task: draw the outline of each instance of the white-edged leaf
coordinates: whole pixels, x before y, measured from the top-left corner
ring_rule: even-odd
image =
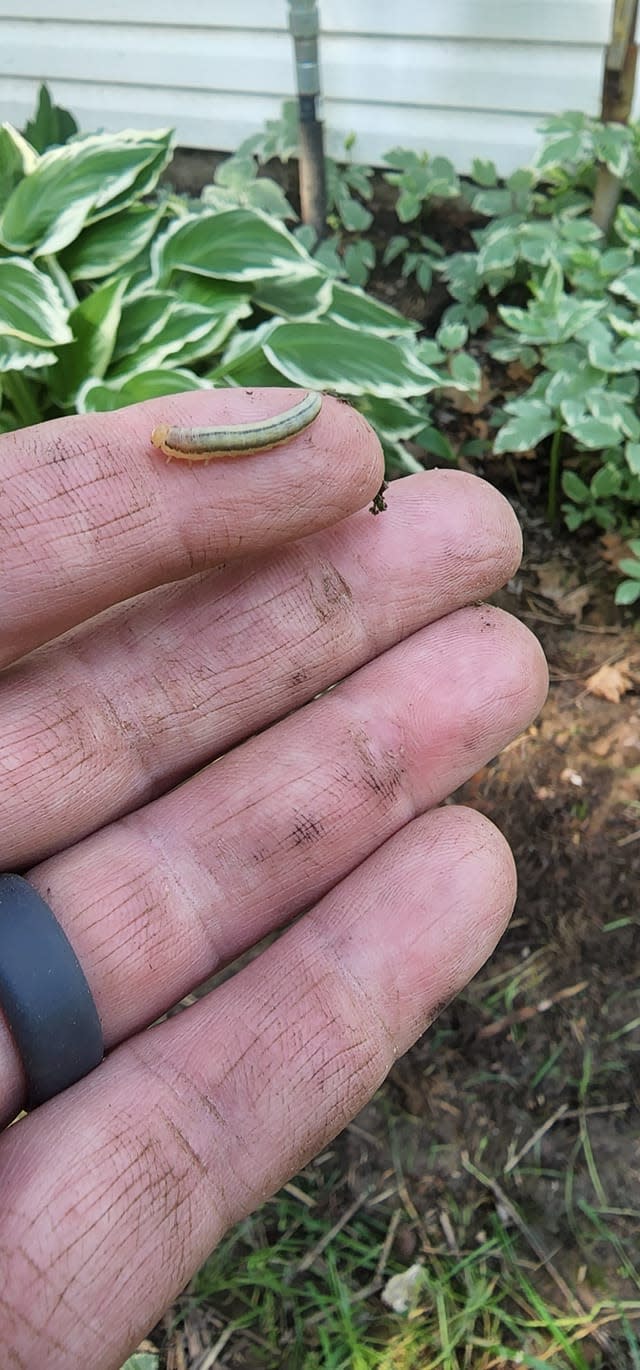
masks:
[[[498,179],[497,170],[495,163],[488,159],[482,159],[476,156],[472,163],[471,174],[475,183],[485,188],[496,187]]]
[[[13,189],[23,178],[34,170],[38,160],[37,152],[18,130],[9,123],[3,123],[0,127],[0,205],[4,205]]]
[[[56,362],[56,352],[39,347],[32,343],[10,336],[4,336],[0,335],[0,372],[31,370],[43,368]]]
[[[88,377],[103,378],[106,372],[112,357],[121,314],[122,303],[128,284],[125,276],[97,287],[69,314],[69,323],[73,333],[73,342],[61,349],[56,365],[51,371],[48,378],[51,392],[62,407],[70,406],[79,388]]]
[[[80,235],[61,255],[60,262],[72,280],[93,280],[111,275],[133,260],[149,243],[164,212],[163,207],[151,207],[141,204],[135,204],[117,214],[100,220],[84,229]]]
[[[172,272],[177,270],[213,278],[244,282],[257,281],[286,275],[290,279],[317,276],[317,264],[282,224],[257,211],[238,209],[217,214],[205,212],[176,220],[154,244],[152,252],[152,265],[155,276],[161,284],[169,282]]]
[[[415,355],[400,342],[344,327],[333,321],[320,321],[316,324],[284,323],[276,327],[263,346],[266,357],[281,373],[296,384],[322,390],[330,389],[346,395],[372,394],[382,398],[394,399],[428,393],[442,384],[441,377],[419,362]]]
[[[251,297],[256,305],[267,312],[291,319],[310,320],[325,314],[331,306],[335,282],[323,272],[318,271],[315,276],[291,281],[288,277],[263,280],[257,283],[251,290]],[[191,277],[190,282],[201,282],[203,278]]]
[[[141,172],[145,191],[150,178],[143,173],[153,164],[155,180],[171,155],[171,131],[163,130],[148,133],[126,130],[118,134],[94,134],[51,149],[39,159],[33,171],[19,182],[10,196],[0,220],[0,239],[11,250],[45,255],[59,252],[73,241],[90,218],[112,212],[133,193],[139,193]]]
[[[451,355],[448,362],[448,367],[453,383],[459,388],[473,392],[479,390],[482,380],[482,374],[479,366],[473,357],[468,354],[460,352]]]
[[[466,325],[460,322],[456,322],[442,324],[436,334],[436,341],[439,348],[445,351],[456,351],[463,347],[467,341],[469,331]]]
[[[640,304],[640,267],[635,267],[630,268],[610,284],[609,288],[613,293],[618,294],[629,300],[635,304]]]
[[[406,336],[413,337],[417,331],[418,325],[415,321],[408,319],[398,311],[384,304],[355,287],[348,286],[340,282],[334,282],[332,303],[328,312],[330,317],[346,327],[362,329],[382,337]]]
[[[39,348],[49,349],[71,341],[73,336],[68,323],[68,310],[59,291],[48,274],[40,270],[30,261],[17,257],[0,258],[0,336],[11,337]]]
[[[623,437],[619,427],[613,423],[587,415],[576,422],[571,429],[572,437],[583,446],[592,450],[600,450],[621,444]]]
[[[159,368],[131,376],[123,377],[116,381],[102,380],[91,378],[81,387],[76,396],[76,407],[79,412],[99,412],[112,411],[153,398],[194,390],[213,388],[211,382],[183,368]]]
[[[527,403],[523,401],[521,411],[513,416],[499,431],[494,442],[494,453],[527,451],[535,446],[556,429],[557,420],[546,405],[541,401],[532,400]]]

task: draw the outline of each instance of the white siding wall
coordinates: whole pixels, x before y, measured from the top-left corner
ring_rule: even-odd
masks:
[[[395,144],[449,156],[459,170],[467,169],[474,155],[493,157],[504,174],[529,159],[540,140],[536,130],[543,115],[570,109],[598,112],[604,52],[609,35],[613,0],[388,0],[319,0],[322,27],[321,60],[325,120],[330,151],[339,154],[345,135],[357,134],[354,157],[376,163]],[[83,129],[175,126],[180,145],[232,151],[240,140],[279,114],[282,101],[296,93],[286,0],[101,0],[0,0],[0,117],[21,125],[32,111],[39,81],[46,79],[55,98],[74,112]]]

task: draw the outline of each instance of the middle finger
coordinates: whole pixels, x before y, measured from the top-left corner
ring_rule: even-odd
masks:
[[[526,726],[542,704],[547,677],[539,645],[526,628],[498,610],[479,607],[456,611],[398,645],[289,718],[248,741],[171,792],[33,870],[29,878],[44,893],[75,948],[97,1004],[108,1047],[146,1025],[233,958],[309,906],[413,818],[441,800]],[[20,1098],[19,1064],[7,1034],[0,1038],[0,1094],[14,1103]]]

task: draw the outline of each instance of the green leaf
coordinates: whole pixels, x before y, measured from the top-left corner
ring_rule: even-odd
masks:
[[[349,195],[345,187],[341,186],[336,197],[336,206],[345,229],[349,232],[365,232],[370,226],[373,219],[372,213],[356,199]]]
[[[315,324],[286,323],[276,327],[264,343],[265,356],[280,373],[295,384],[322,390],[332,389],[341,394],[372,394],[382,398],[398,399],[428,393],[441,385],[441,377],[418,362],[413,351],[406,350],[396,341],[345,328],[332,321],[321,321]]]
[[[247,204],[251,207],[262,211],[266,214],[281,220],[297,220],[298,216],[278,183],[267,177],[259,177],[251,187],[246,196]]]
[[[615,605],[626,606],[634,604],[640,599],[640,582],[627,580],[622,582],[617,586],[614,597]]]
[[[563,398],[560,403],[560,412],[563,420],[568,429],[572,431],[575,424],[585,416],[585,408],[583,399],[568,397],[570,398]],[[547,399],[549,398],[547,389]]]
[[[112,357],[121,314],[121,306],[128,284],[127,277],[122,277],[99,287],[83,300],[69,315],[69,322],[75,341],[62,349],[57,364],[50,372],[49,381],[52,393],[62,407],[70,407],[77,391],[88,377],[100,378],[104,377]]]
[[[399,168],[403,171],[410,171],[417,167],[423,167],[426,163],[426,158],[425,154],[420,156],[414,150],[401,147],[395,147],[382,156],[382,161],[395,168]]]
[[[416,355],[420,361],[429,367],[438,365],[445,360],[445,354],[434,339],[423,338],[417,343],[416,350]]]
[[[468,329],[464,323],[444,323],[438,330],[436,336],[437,346],[445,351],[453,351],[458,350],[464,346],[468,338]]]
[[[640,210],[631,205],[621,204],[617,211],[615,219],[615,233],[637,251],[640,246]]]
[[[329,311],[329,317],[333,318],[343,325],[388,337],[405,335],[411,339],[417,331],[418,325],[415,321],[408,319],[396,310],[358,289],[335,281],[332,288],[333,297]]]
[[[417,217],[420,212],[422,204],[422,198],[414,192],[403,190],[399,196],[396,205],[396,213],[399,220],[404,223],[413,221]]]
[[[158,1370],[159,1362],[159,1357],[156,1353],[140,1352],[135,1352],[120,1369],[122,1370]]]
[[[628,558],[622,558],[618,564],[618,569],[626,575],[636,580],[640,580],[640,560]]]
[[[544,145],[535,159],[536,170],[543,171],[552,167],[568,164],[572,167],[589,157],[591,139],[584,125],[585,116],[578,116],[583,122],[581,127],[559,129],[552,132],[547,121],[548,135]]]
[[[495,271],[502,272],[511,267],[518,259],[520,242],[518,233],[513,228],[506,229],[500,228],[493,231],[484,242],[479,252],[477,261],[478,271],[485,275]]]
[[[21,134],[10,123],[5,123],[0,126],[0,205],[5,203],[14,187],[27,175],[31,173],[37,164],[38,158],[34,150]]]
[[[416,277],[418,284],[426,295],[431,288],[433,280],[433,268],[430,261],[424,257],[420,257],[417,264]]]
[[[634,475],[640,476],[640,442],[627,442],[625,449],[625,456],[628,467]]]
[[[627,338],[621,343],[614,346],[614,335],[602,324],[599,329],[591,336],[586,336],[588,356],[593,365],[603,371],[616,373],[635,372],[640,368],[640,340]]]
[[[370,272],[375,264],[375,253],[372,243],[367,239],[363,239],[349,243],[345,249],[344,256],[344,263],[350,280],[353,285],[362,287],[366,284]]]
[[[0,238],[9,249],[41,255],[59,252],[73,241],[89,219],[112,211],[121,202],[126,203],[139,189],[139,177],[153,163],[155,181],[171,155],[169,131],[147,133],[129,131],[118,135],[96,134],[50,150],[41,157],[33,171],[20,182],[11,193],[0,222]],[[148,177],[144,177],[144,186],[148,188]]]
[[[395,235],[388,241],[382,260],[384,265],[389,265],[409,247],[410,239],[404,235]]]
[[[134,363],[136,370],[161,368],[168,361],[170,366],[186,365],[199,359],[210,357],[221,348],[235,325],[236,317],[229,311],[215,310],[172,295],[168,310],[162,304],[158,305],[161,318],[160,326],[152,329],[150,337],[141,337],[135,349],[131,345],[131,338],[141,321],[136,306],[142,307],[142,317],[146,314],[146,298],[141,297],[127,308],[123,323],[123,333],[119,335],[112,374],[130,373]],[[243,317],[248,310],[243,304],[236,306],[237,319]],[[122,350],[127,338],[130,356],[124,355]]]
[[[425,426],[415,437],[415,442],[431,455],[453,464],[456,460],[456,454],[449,441],[441,431],[432,426]]]
[[[589,503],[591,497],[589,488],[574,471],[566,469],[562,473],[561,482],[564,493],[577,504],[582,505]]]
[[[381,436],[397,442],[414,438],[424,427],[425,413],[415,405],[403,400],[382,399],[371,395],[365,395],[359,404],[360,411],[372,424]]]
[[[606,500],[619,493],[622,482],[621,470],[611,462],[607,462],[595,474],[590,482],[590,491],[595,500]]]
[[[152,252],[153,271],[160,283],[166,283],[174,270],[221,279],[250,282],[286,275],[291,280],[317,275],[317,264],[281,224],[256,211],[237,209],[218,214],[205,212],[177,220],[155,243]]]
[[[543,402],[534,400],[527,403],[522,402],[520,413],[510,419],[499,431],[494,443],[494,453],[527,451],[535,446],[556,429],[557,425],[555,417]]]
[[[242,298],[246,303],[246,310],[243,316],[249,316],[252,311],[248,302],[251,298],[255,305],[269,313],[293,319],[313,319],[325,314],[331,305],[336,285],[324,272],[318,271],[315,276],[310,276],[302,281],[297,279],[291,280],[288,276],[261,281],[250,290],[237,285],[236,290],[242,291]],[[205,285],[209,289],[230,291],[234,288],[231,283],[217,282],[194,276],[188,277],[182,276],[181,280],[189,283],[189,287]],[[180,293],[184,297],[185,289],[181,284]]]
[[[569,399],[580,400],[582,412],[586,411],[588,396],[601,379],[601,374],[589,366],[584,364],[584,359],[582,364],[573,371],[558,370],[553,372],[547,386],[545,398],[550,407],[555,408],[564,401]]]
[[[620,445],[622,441],[622,435],[618,427],[612,423],[601,420],[591,416],[586,416],[573,425],[571,431],[572,437],[584,447],[594,450],[601,450],[608,447]]]
[[[15,337],[5,336],[0,336],[0,372],[31,370],[42,368],[56,363],[56,353]]]
[[[135,204],[117,214],[100,220],[84,229],[80,235],[60,256],[60,261],[72,280],[93,280],[112,275],[134,259],[150,242],[164,212],[162,207],[151,207],[141,204]]]
[[[371,199],[373,195],[373,188],[371,181],[374,174],[374,169],[357,163],[350,163],[342,168],[342,178],[350,187],[354,191],[364,199]]]
[[[536,365],[538,358],[538,351],[531,346],[509,338],[502,338],[498,337],[495,341],[491,342],[487,348],[489,355],[498,360],[504,362],[519,360],[525,368],[530,369]]]
[[[480,388],[482,377],[480,367],[473,357],[465,353],[453,353],[449,359],[449,372],[455,385],[465,390],[476,391]]]
[[[216,385],[261,386],[278,386],[282,384],[281,372],[267,360],[264,354],[265,344],[275,330],[280,327],[280,320],[270,319],[252,330],[241,331],[237,330],[231,335],[221,361],[206,374]]]
[[[560,231],[562,238],[571,243],[582,244],[591,244],[603,239],[602,230],[589,218],[574,218],[562,217],[556,224],[556,228]]]
[[[579,508],[575,506],[571,506],[563,505],[563,511],[567,528],[571,531],[575,531],[582,526],[586,519],[590,516]]]
[[[474,158],[472,163],[471,174],[475,182],[482,187],[488,188],[496,186],[498,179],[497,170],[494,162],[488,159]]]
[[[609,288],[613,293],[621,295],[635,304],[640,304],[640,267],[633,267],[611,283]]]
[[[0,258],[0,335],[8,339],[19,340],[33,347],[49,349],[70,342],[73,336],[68,323],[68,311],[58,290],[48,275],[36,268],[31,262],[15,257]]]
[[[474,211],[487,217],[496,217],[510,213],[512,206],[512,200],[510,192],[506,189],[488,189],[478,192],[472,199],[471,206]]]
[[[591,414],[595,417],[609,422],[628,438],[634,440],[640,437],[640,420],[631,407],[623,402],[620,395],[611,389],[607,390],[595,388],[590,388],[587,394],[587,404]]]
[[[150,399],[191,390],[212,389],[211,382],[195,375],[187,369],[177,368],[157,368],[132,377],[124,377],[117,381],[101,381],[92,378],[81,387],[76,397],[77,412],[109,412]]]
[[[605,164],[616,178],[622,179],[628,167],[631,149],[631,133],[627,125],[620,124],[608,124],[595,129],[594,137],[594,152],[597,159]]]
[[[629,539],[628,545],[634,556],[640,559],[640,538]]]
[[[52,103],[47,86],[43,83],[40,87],[38,105],[34,119],[27,122],[24,131],[24,135],[35,149],[41,153],[50,146],[63,144],[78,132],[78,125],[69,111]]]
[[[534,265],[547,266],[557,248],[557,237],[552,226],[546,223],[531,222],[522,224],[519,230],[519,255],[527,262]]]

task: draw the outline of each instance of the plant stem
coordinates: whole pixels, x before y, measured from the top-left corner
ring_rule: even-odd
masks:
[[[558,515],[558,497],[560,482],[562,430],[560,425],[555,431],[552,438],[550,452],[547,511],[548,521],[552,526],[556,523]]]

